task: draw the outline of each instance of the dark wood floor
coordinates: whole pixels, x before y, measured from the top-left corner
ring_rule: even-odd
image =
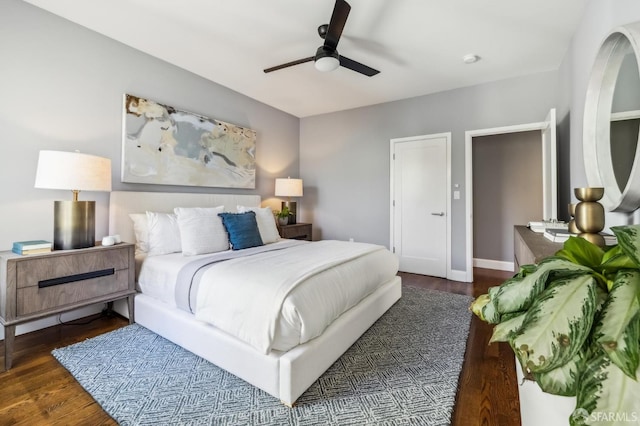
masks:
[[[493,327],[473,316],[470,327],[463,367],[460,378],[456,403],[451,424],[457,426],[520,426],[520,411],[518,395],[518,386],[515,371],[515,358],[509,345],[505,343],[489,343]],[[475,268],[473,284],[449,281],[427,276],[401,273],[403,285],[433,289],[476,297],[487,292],[488,288],[499,284],[514,274],[507,272]]]
[[[99,317],[86,325],[60,325],[16,337],[13,369],[0,373],[0,425],[93,425],[116,424],[51,355],[51,349],[72,344],[126,325],[127,321],[119,316],[109,318]],[[488,344],[492,328],[474,317],[472,321],[452,424],[458,426],[502,425],[507,426],[520,426],[519,406],[513,354],[507,344]],[[401,273],[404,285],[477,296],[487,291],[488,287],[498,284],[511,275],[510,273],[480,269],[475,269],[473,284],[456,282],[418,275]],[[0,355],[0,365],[4,365],[4,358]],[[86,323],[87,318],[75,322]]]

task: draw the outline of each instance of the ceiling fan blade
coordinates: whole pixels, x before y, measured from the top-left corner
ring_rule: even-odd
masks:
[[[363,64],[343,56],[339,56],[340,65],[344,67],[370,77],[375,75],[379,73],[379,71]]]
[[[351,7],[345,0],[336,0],[334,8],[325,38],[324,47],[335,52],[336,49],[348,16],[350,11]]]
[[[267,73],[278,70],[288,67],[297,65],[308,62],[313,61],[315,57],[311,56],[312,57],[309,57],[293,61],[276,66],[265,69],[264,68],[264,73]]]

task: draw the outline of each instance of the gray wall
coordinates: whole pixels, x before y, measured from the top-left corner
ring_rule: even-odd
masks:
[[[275,178],[299,175],[299,119],[84,28],[18,0],[3,0],[0,9],[0,55],[2,62],[0,69],[0,128],[2,132],[0,163],[0,180],[2,184],[0,204],[3,225],[0,229],[0,250],[10,249],[12,241],[31,239],[52,239],[53,199],[70,199],[70,192],[33,189],[39,149],[74,150],[112,158],[113,190],[177,191],[192,192],[235,192],[260,194],[268,203],[273,196]],[[120,183],[120,169],[122,118],[122,97],[123,93],[131,93],[203,115],[257,130],[257,178],[255,190],[244,190],[129,184]],[[81,193],[80,199],[93,199],[97,201],[96,233],[99,238],[107,233],[108,193]]]
[[[542,219],[543,207],[542,162],[542,136],[540,131],[522,132],[478,137],[474,137],[472,145],[473,173],[473,258],[509,262],[514,262],[513,242],[514,238],[513,232],[514,225],[521,225]]]
[[[301,202],[306,209],[302,219],[313,221],[315,237],[347,240],[350,236],[357,240],[385,245],[389,245],[389,161],[390,139],[452,131],[452,185],[460,184],[461,200],[452,200],[452,269],[462,271],[466,270],[465,247],[465,131],[544,121],[550,108],[555,106],[559,78],[556,71],[537,74],[388,103],[301,119],[300,130],[300,170],[305,183],[305,194]]]
[[[587,84],[594,58],[604,37],[616,26],[640,20],[640,3],[636,0],[591,0],[587,5],[583,17],[559,70],[368,107],[302,119],[300,131],[300,166],[305,184],[311,186],[302,203],[308,211],[306,219],[313,220],[317,237],[344,239],[351,237],[388,246],[389,209],[388,205],[389,139],[393,138],[452,131],[452,184],[461,184],[461,200],[452,200],[452,269],[465,271],[464,186],[464,131],[539,121],[543,120],[549,108],[556,107],[558,120],[557,134],[558,154],[558,213],[560,219],[568,219],[566,204],[576,201],[572,188],[587,185],[582,156],[582,132],[584,105]],[[625,223],[640,223],[640,210],[633,214],[607,213],[607,226]]]

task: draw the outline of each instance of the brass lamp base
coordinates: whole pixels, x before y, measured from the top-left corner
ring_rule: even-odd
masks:
[[[53,246],[54,250],[63,250],[85,248],[95,246],[95,201],[54,201],[54,242]]]
[[[289,208],[290,213],[289,217],[288,222],[289,225],[294,224],[296,224],[297,212],[297,203],[293,201],[283,201],[282,204],[282,208],[286,207],[285,206]]]

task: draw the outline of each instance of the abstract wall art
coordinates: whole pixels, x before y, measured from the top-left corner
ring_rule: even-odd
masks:
[[[124,94],[122,163],[121,176],[122,182],[252,189],[255,188],[255,153],[256,131],[178,109],[136,96]]]

